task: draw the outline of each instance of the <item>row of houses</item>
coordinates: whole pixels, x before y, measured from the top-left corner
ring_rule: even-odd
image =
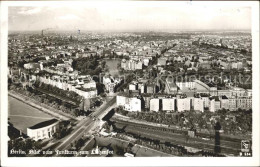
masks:
[[[193,110],[198,111],[204,112],[205,109],[207,109],[211,112],[214,112],[218,110],[223,109],[235,110],[239,108],[244,109],[252,109],[252,97],[227,98],[226,96],[211,96],[208,94],[204,94],[186,95],[186,94],[171,96],[166,95],[162,95],[150,96],[151,95],[143,96],[131,96],[128,94],[124,93],[117,96],[117,106],[121,106],[127,111],[135,112],[139,112],[144,109],[148,109],[155,112],[162,111],[176,111],[180,112]]]
[[[51,77],[46,75],[44,76],[36,76],[32,77],[35,78],[41,82],[58,88],[63,90],[72,91],[85,98],[93,98],[97,96],[96,82],[93,80],[92,80],[90,76],[82,76],[78,78],[80,79],[74,80],[66,80],[60,76],[56,75],[55,75]]]
[[[123,68],[125,70],[138,70],[140,69],[141,71],[143,64],[141,60],[129,59],[131,60],[122,59],[121,64],[121,68]]]
[[[240,69],[247,68],[250,62],[247,62],[246,59],[241,60],[243,61],[238,61],[234,60],[234,61],[227,62],[227,60],[223,61],[224,60],[209,60],[211,61],[199,59],[198,58],[197,62],[194,62],[190,60],[191,58],[187,56],[179,56],[169,57],[163,56],[159,58],[158,59],[157,66],[163,66],[168,65],[169,62],[167,61],[171,60],[179,62],[183,62],[185,66],[192,67],[197,69],[200,67],[203,69],[210,69],[212,64],[216,64],[217,65],[223,69]]]
[[[149,93],[153,94],[154,93],[158,93],[160,85],[160,84],[154,81],[150,81],[143,79],[145,80],[133,81],[129,84],[129,91],[133,92],[132,93],[136,92],[141,94],[146,93],[150,94]]]
[[[171,94],[182,93],[204,93],[209,94],[212,96],[227,96],[228,98],[243,97],[251,97],[252,95],[252,90],[250,89],[245,89],[237,87],[231,87],[231,86],[225,89],[217,89],[213,84],[209,83],[207,84],[199,80],[195,80],[186,82],[181,82],[171,81],[166,79],[164,93],[171,95]],[[148,80],[144,80],[140,80],[132,81],[129,85],[128,89],[132,92],[136,92],[136,91],[140,94],[148,93],[152,94],[156,94],[157,92],[161,90],[161,84],[155,81],[152,82]]]
[[[176,93],[176,92],[181,93],[186,93],[190,92],[199,93],[207,93],[211,95],[212,96],[227,96],[228,98],[243,97],[251,97],[252,95],[252,89],[245,89],[238,87],[234,87],[230,86],[225,89],[217,89],[213,84],[209,83],[207,84],[199,80],[193,80],[195,81],[187,82],[172,82],[166,81],[166,85],[165,92],[169,94]]]

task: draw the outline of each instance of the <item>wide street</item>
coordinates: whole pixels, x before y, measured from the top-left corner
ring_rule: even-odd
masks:
[[[74,142],[83,136],[83,135],[91,130],[96,128],[99,124],[101,119],[115,106],[116,102],[116,96],[114,96],[114,97],[95,110],[91,116],[92,117],[88,117],[80,121],[79,122],[75,127],[73,131],[68,136],[58,141],[62,143],[60,144],[56,147],[55,146],[55,150],[64,150],[69,148],[70,147],[70,143],[72,143]]]

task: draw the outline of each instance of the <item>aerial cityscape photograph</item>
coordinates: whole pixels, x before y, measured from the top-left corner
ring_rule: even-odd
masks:
[[[252,157],[252,127],[252,93],[252,57],[251,8],[246,6],[198,6],[187,3],[184,8],[173,6],[141,4],[119,6],[114,3],[111,7],[94,5],[54,6],[12,6],[8,8],[8,157]]]

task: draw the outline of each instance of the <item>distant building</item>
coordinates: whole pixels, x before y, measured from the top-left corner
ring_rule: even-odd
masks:
[[[27,69],[31,69],[38,70],[36,69],[40,70],[43,70],[43,66],[42,63],[26,63],[28,64],[24,64],[24,68]]]
[[[117,95],[116,99],[117,105],[118,106],[124,106],[126,104],[127,100],[128,97],[124,96],[126,95]]]
[[[223,89],[225,90],[220,90],[216,91],[219,93],[216,95],[221,96],[227,96],[225,97],[230,98],[232,93],[229,89]]]
[[[213,86],[213,85],[209,83],[210,84],[207,84],[199,80],[193,80],[195,81],[183,82],[176,82],[176,84],[179,88],[181,92],[188,92],[193,91],[199,93],[209,93],[213,96],[217,95],[217,88]]]
[[[252,98],[250,97],[240,97],[236,99],[237,104],[237,108],[245,109],[249,109],[252,108]]]
[[[178,89],[177,90],[177,86],[174,82],[170,82],[166,80],[165,88],[165,92],[169,94],[173,94],[177,93]]]
[[[137,90],[138,88],[138,83],[136,82],[131,82],[129,85],[129,90]]]
[[[141,99],[137,97],[132,97],[128,95],[130,94],[125,93],[121,93],[118,95],[117,96],[116,100],[117,106],[121,106],[125,109],[124,110],[132,112],[140,112],[142,108],[142,103]]]
[[[178,98],[177,101],[177,108],[178,112],[189,111],[190,111],[191,107],[191,100],[187,98]]]
[[[232,65],[232,69],[242,69],[243,67],[243,63],[241,62],[233,62]]]
[[[198,93],[208,93],[210,91],[210,87],[206,84],[199,80],[194,80],[195,85],[194,86],[194,87]]]
[[[165,66],[167,61],[167,59],[165,58],[158,58],[158,60],[157,65],[160,66]]]
[[[97,96],[97,89],[95,88],[86,89],[82,88],[76,88],[72,89],[72,90],[79,95],[84,97],[85,98],[93,98]]]
[[[194,98],[194,109],[195,111],[199,111],[204,112],[204,106],[205,108],[204,104],[204,100],[201,98]]]
[[[127,98],[126,101],[126,105],[125,103],[124,108],[126,111],[135,112],[141,112],[141,99],[140,99],[136,97],[131,97],[133,98]]]
[[[69,91],[72,91],[85,98],[92,98],[97,96],[97,92],[96,85],[93,81],[86,82],[83,80],[77,80],[71,81],[65,80],[62,76],[56,75],[51,76],[53,77],[45,76],[37,76],[38,80],[43,83],[48,84],[57,88]],[[83,88],[85,87],[90,87],[88,88]]]
[[[222,108],[221,107],[220,101],[218,96],[214,96],[210,98],[210,109],[209,107],[210,112],[214,112]]]
[[[175,107],[176,109],[175,104],[175,100],[177,99],[173,98],[166,98],[162,99],[162,110],[165,111],[172,111],[176,110]]]
[[[245,90],[245,89],[237,87],[233,87],[230,89],[231,95],[231,96],[240,97],[244,97],[248,96],[248,91]]]
[[[236,110],[237,109],[236,100],[235,98],[230,98],[228,99],[229,101],[229,110]]]
[[[127,60],[123,59],[122,58],[121,64],[121,68],[126,69],[127,69]]]
[[[208,108],[210,104],[209,98],[209,94],[200,94],[200,96],[204,103],[204,107],[207,107]]]
[[[158,98],[154,99],[156,98],[150,100],[150,111],[154,111],[158,112],[159,110],[159,100],[161,99],[156,99]]]
[[[149,64],[149,59],[148,58],[144,58],[143,60],[143,64],[146,66],[150,65]]]
[[[188,135],[189,137],[193,137],[193,139],[196,135],[196,131],[194,130],[188,130]]]
[[[220,96],[221,108],[228,109],[229,109],[229,99],[225,96]]]
[[[146,86],[147,90],[146,88],[147,92],[145,93],[152,93],[150,94],[156,93],[155,88],[156,90],[156,85],[153,83],[148,83]]]
[[[144,103],[145,103],[144,106],[147,110],[148,109],[150,108],[150,100],[153,98],[149,95],[143,95]]]
[[[125,70],[135,70],[142,69],[142,66],[143,64],[141,60],[132,59],[128,60],[122,59],[121,64],[121,68],[123,68]]]
[[[186,89],[184,88],[194,89],[195,85],[195,82],[176,82],[176,84],[179,88],[181,90]]]
[[[209,63],[205,62],[206,63],[202,62],[204,63],[200,63],[199,67],[203,69],[210,69],[211,67],[211,65]]]
[[[105,86],[106,90],[110,93],[114,92],[114,89],[116,85],[120,83],[121,80],[119,78],[115,78],[111,76],[103,76],[103,83]]]
[[[91,103],[90,98],[86,98],[82,100],[79,106],[80,106],[81,109],[85,111],[89,110],[91,106]]]
[[[145,84],[143,83],[138,83],[138,90],[140,90],[140,93],[145,93]]]

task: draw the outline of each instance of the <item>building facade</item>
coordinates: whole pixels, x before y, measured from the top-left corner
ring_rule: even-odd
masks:
[[[50,119],[52,120],[45,121],[37,124],[31,127],[27,128],[27,135],[32,139],[36,141],[38,140],[52,137],[54,133],[56,133],[59,129],[59,121],[56,119]]]

